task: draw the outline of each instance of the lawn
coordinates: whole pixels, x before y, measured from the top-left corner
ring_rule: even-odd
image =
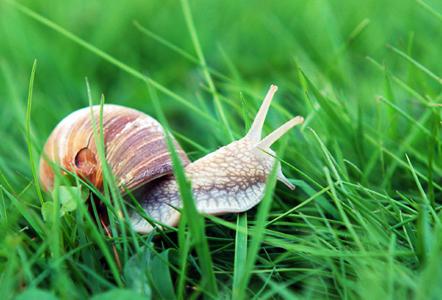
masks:
[[[166,0],[96,1],[4,0],[0,2],[0,294],[2,299],[236,299],[440,299],[442,292],[442,4],[439,0],[239,1]],[[74,176],[68,188],[64,177],[57,178],[57,187],[51,194],[42,190],[39,183],[39,159],[44,145],[53,128],[69,113],[92,104],[113,103],[137,109],[161,121],[193,161],[245,135],[271,83],[279,85],[263,130],[268,133],[298,114],[305,118],[304,124],[293,129],[273,146],[285,174],[297,188],[293,191],[276,181],[274,171],[268,177],[263,202],[245,213],[213,216],[198,214],[174,147],[169,143],[184,205],[179,226],[144,234],[135,233],[128,221],[127,210],[136,205],[134,197],[121,195],[108,168],[104,165],[105,188],[100,190]],[[108,217],[103,222],[99,209]]]

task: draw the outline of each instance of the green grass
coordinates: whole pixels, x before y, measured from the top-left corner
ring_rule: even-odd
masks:
[[[267,299],[438,299],[442,291],[442,136],[441,132],[442,84],[442,5],[438,0],[349,1],[186,1],[51,1],[0,1],[0,294],[3,299],[85,299],[137,298],[168,299],[202,298]],[[116,103],[139,109],[157,118],[194,160],[245,134],[270,83],[280,86],[264,129],[267,133],[297,113],[306,117],[305,125],[295,129],[275,147],[285,173],[298,188],[292,192],[270,177],[263,203],[243,215],[198,216],[180,163],[174,165],[184,203],[183,217],[178,227],[143,235],[133,232],[128,221],[128,207],[139,209],[136,202],[121,197],[105,164],[103,192],[83,182],[83,191],[90,190],[88,202],[77,188],[58,188],[51,194],[43,192],[38,185],[38,161],[44,142],[56,124],[68,113],[91,104]],[[96,119],[96,138],[100,156],[104,156],[103,139],[100,130],[101,119]],[[110,223],[104,228],[97,203],[102,203]],[[66,184],[60,176],[58,184]]]

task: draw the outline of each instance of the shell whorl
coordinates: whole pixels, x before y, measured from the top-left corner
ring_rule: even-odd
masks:
[[[159,122],[153,118],[139,111],[121,106],[108,104],[103,106],[103,128],[106,160],[116,180],[117,185],[123,190],[125,188],[133,190],[161,176],[172,173],[172,163],[168,152],[163,129]],[[94,121],[98,129],[100,106],[92,106],[93,118],[89,107],[81,109],[69,115],[59,123],[50,136],[44,148],[44,153],[40,161],[40,179],[43,186],[46,190],[52,190],[54,183],[54,172],[50,166],[48,160],[89,181],[98,188],[102,188],[103,177],[94,135]],[[175,140],[176,148],[184,165],[189,163],[187,156]]]

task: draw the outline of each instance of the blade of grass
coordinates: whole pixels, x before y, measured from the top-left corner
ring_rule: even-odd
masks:
[[[95,241],[110,269],[112,276],[119,287],[123,287],[124,285],[122,281],[120,276],[119,269],[103,236],[103,233],[98,229],[96,224],[90,215],[85,205],[80,205],[79,207],[86,220],[86,224],[84,224],[88,226],[89,233]]]
[[[427,257],[430,251],[433,242],[432,238],[431,225],[431,218],[430,214],[434,215],[433,216],[434,220],[439,221],[439,219],[435,212],[431,209],[430,203],[421,185],[417,176],[414,168],[408,156],[406,155],[407,161],[418,189],[421,196],[421,201],[419,201],[419,206],[417,224],[417,247],[418,255],[420,259],[422,264],[427,262]]]
[[[200,61],[192,55],[183,49],[170,42],[158,35],[153,32],[139,23],[138,21],[134,21],[133,24],[140,32],[173,51],[174,52],[180,55],[189,61],[201,66],[202,66]],[[206,66],[210,72],[215,76],[227,81],[231,81],[228,77],[208,66]]]
[[[240,283],[241,283],[241,279],[244,275],[244,262],[247,261],[247,213],[242,214],[237,214],[237,227],[235,241],[235,247],[234,270],[233,278],[232,295],[232,299],[236,299],[240,293],[239,289],[241,288]]]
[[[391,151],[383,146],[384,145],[379,145],[378,142],[369,136],[367,136],[367,140],[371,142],[373,144],[377,146],[381,147],[382,151],[392,158],[401,166],[407,169],[410,169],[410,166]],[[419,178],[421,178],[427,182],[429,181],[428,177],[424,175],[419,171],[414,170]],[[442,191],[442,186],[434,182],[434,187],[441,191]]]
[[[395,83],[408,93],[414,97],[421,103],[424,105],[430,105],[428,99],[420,94],[416,90],[411,87],[405,82],[396,76],[390,73],[391,77]],[[385,67],[381,64],[372,58],[368,56],[365,58],[381,71],[384,73],[387,71]]]
[[[390,296],[389,298],[393,300],[394,298],[395,300],[394,293],[394,271],[395,273],[394,266],[395,263],[394,258],[395,247],[397,240],[396,234],[392,234],[390,240],[388,251],[389,251],[390,255],[388,259],[388,277],[387,275],[388,280],[387,285],[388,293]]]
[[[173,166],[173,171],[178,185],[179,191],[183,204],[183,209],[182,211],[185,216],[187,222],[192,236],[192,240],[199,259],[199,265],[201,269],[202,284],[205,297],[210,298],[216,298],[218,291],[216,280],[214,273],[212,260],[205,231],[204,219],[198,212],[192,195],[191,184],[187,179],[185,173],[184,168],[176,150],[171,136],[167,120],[164,115],[156,95],[152,87],[148,83],[148,89],[151,96],[152,103],[160,121],[165,130],[165,136],[169,153],[171,157]]]
[[[4,195],[12,202],[12,204],[17,210],[25,219],[36,233],[42,238],[44,239],[46,237],[46,233],[45,229],[46,229],[42,221],[34,211],[25,206],[25,204],[13,195],[2,186],[0,184],[0,189],[3,190]]]
[[[27,103],[26,120],[26,141],[28,149],[29,159],[32,174],[34,183],[34,187],[41,204],[43,204],[44,200],[40,187],[37,173],[34,158],[34,152],[32,144],[31,135],[31,122],[32,104],[33,88],[37,64],[37,60],[34,60],[30,77],[29,84]]]
[[[417,0],[417,3],[423,7],[423,8],[429,12],[434,16],[440,21],[442,22],[442,14],[438,12],[427,3],[422,0]]]
[[[1,169],[0,170],[0,184],[1,184],[5,185],[7,189],[14,193],[15,193],[15,192],[11,184],[5,175],[5,173],[4,175]]]
[[[179,300],[183,300],[185,296],[185,287],[187,271],[187,266],[188,258],[191,246],[190,235],[186,234],[185,229],[187,225],[186,216],[182,215],[180,221],[178,235],[179,242],[180,260],[180,270],[178,280],[178,287],[176,288],[177,294]]]
[[[331,191],[332,198],[335,203],[336,207],[337,207],[341,217],[350,233],[355,242],[359,248],[360,249],[364,252],[365,252],[365,248],[356,232],[353,227],[353,225],[350,221],[344,209],[340,199],[338,197],[336,192],[335,185],[332,181],[330,174],[330,172],[327,167],[324,167],[324,172]]]
[[[280,219],[285,217],[291,214],[297,210],[305,206],[311,202],[315,200],[323,194],[329,191],[330,189],[330,187],[325,187],[310,197],[299,204],[295,206],[287,211],[279,215],[271,220],[267,223],[267,226],[274,223]]]
[[[270,209],[272,201],[273,193],[276,183],[277,168],[277,164],[275,164],[272,169],[271,173],[268,177],[264,193],[263,199],[260,204],[258,210],[256,218],[255,225],[253,229],[254,234],[250,242],[249,248],[247,254],[247,258],[244,264],[243,273],[240,283],[237,287],[238,294],[236,296],[239,300],[246,299],[247,294],[246,294],[248,285],[251,278],[252,272],[256,262],[259,254],[260,246],[263,240],[268,216]]]
[[[431,137],[432,136],[431,132],[420,123],[416,120],[409,114],[405,111],[399,107],[397,106],[387,99],[381,96],[378,99],[382,102],[386,104],[394,110],[396,111],[406,119],[415,125],[421,130],[421,132]]]
[[[181,4],[187,27],[189,32],[191,36],[191,39],[201,66],[202,66],[204,76],[206,81],[213,96],[213,100],[214,100],[217,111],[225,128],[229,135],[230,141],[234,140],[232,132],[228,121],[224,112],[223,106],[222,106],[214,83],[209,71],[201,46],[196,30],[193,19],[192,14],[188,0],[181,0]]]
[[[437,82],[442,85],[442,79],[427,68],[408,55],[402,51],[393,46],[389,45],[387,47],[400,56],[409,62],[431,78],[435,80]]]

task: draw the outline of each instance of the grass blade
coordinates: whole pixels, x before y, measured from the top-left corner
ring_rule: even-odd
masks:
[[[192,42],[194,46],[198,58],[203,69],[203,73],[206,81],[213,96],[216,108],[219,115],[223,124],[229,135],[230,141],[234,140],[232,132],[228,121],[225,114],[216,90],[213,80],[211,76],[199,41],[197,33],[195,28],[191,11],[190,6],[187,0],[181,0],[181,3],[188,30],[190,33]]]
[[[152,97],[152,102],[160,120],[165,129],[165,137],[167,142],[167,146],[173,163],[173,170],[178,186],[180,195],[183,203],[183,207],[182,211],[189,226],[193,243],[199,259],[199,264],[202,274],[202,290],[210,297],[216,297],[218,290],[213,269],[213,265],[208,244],[207,238],[205,234],[204,223],[204,219],[198,212],[192,195],[191,184],[187,179],[185,173],[184,168],[173,143],[168,124],[157,99],[156,95],[148,84],[149,91]]]
[[[398,49],[393,46],[389,45],[388,48],[389,48],[394,52],[400,56],[405,59],[424,73],[442,85],[442,79],[427,68],[408,55],[402,51]]]
[[[26,120],[26,141],[28,149],[30,165],[33,178],[34,182],[34,187],[41,204],[43,204],[44,201],[39,182],[35,164],[33,149],[31,137],[31,120],[32,104],[33,88],[37,63],[36,59],[34,61],[30,77],[29,84],[27,103]]]
[[[423,7],[423,8],[429,12],[434,16],[440,21],[442,22],[442,14],[438,12],[434,9],[427,3],[422,0],[417,0],[417,3]]]
[[[237,226],[235,242],[235,250],[234,269],[233,280],[232,295],[232,299],[236,299],[240,294],[241,283],[241,279],[244,275],[244,262],[247,261],[247,213],[242,214],[237,214]]]
[[[426,262],[428,254],[429,253],[433,243],[432,239],[431,224],[431,218],[430,214],[433,213],[434,220],[439,220],[437,215],[435,213],[430,207],[430,203],[421,185],[417,176],[414,168],[408,156],[406,156],[411,171],[421,196],[421,201],[419,201],[419,210],[417,222],[417,247],[418,255],[422,263]]]
[[[250,242],[249,248],[247,254],[247,258],[243,270],[243,275],[237,288],[238,294],[236,295],[237,299],[247,299],[246,294],[248,285],[251,278],[252,272],[258,257],[260,246],[263,240],[268,216],[270,209],[273,197],[273,193],[276,183],[277,168],[277,164],[275,164],[268,178],[264,193],[264,197],[259,206],[256,218],[255,225],[253,229],[254,234]]]

